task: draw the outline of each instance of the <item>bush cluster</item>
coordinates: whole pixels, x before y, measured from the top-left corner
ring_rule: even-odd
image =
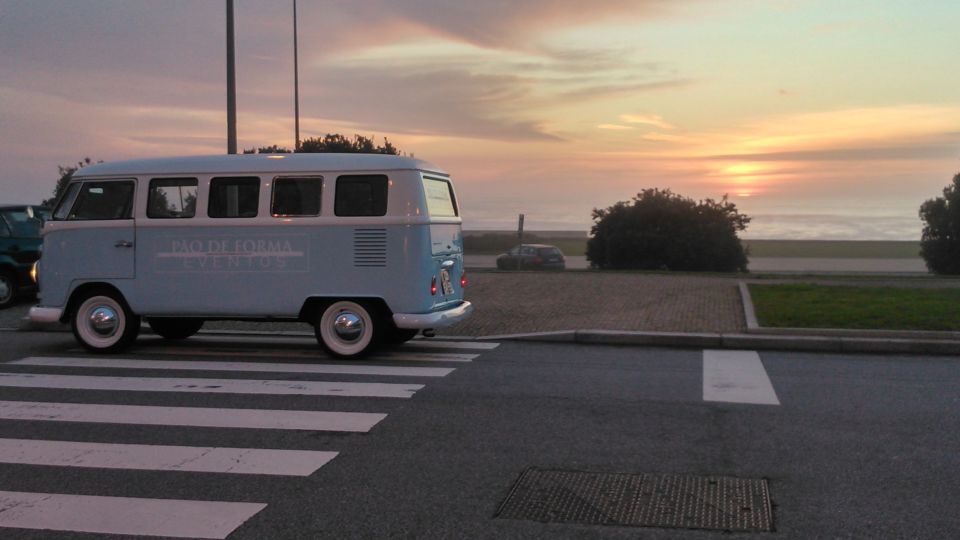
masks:
[[[745,229],[751,218],[738,212],[735,205],[724,196],[719,202],[709,199],[698,202],[667,190],[653,189],[643,190],[630,201],[619,202],[606,209],[594,209],[592,216],[594,221],[587,247],[587,257],[592,266],[604,269],[628,269],[729,272],[747,270],[747,254],[736,233]]]

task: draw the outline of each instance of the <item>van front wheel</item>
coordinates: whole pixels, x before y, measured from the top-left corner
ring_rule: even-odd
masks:
[[[92,352],[99,353],[112,353],[120,351],[134,341],[139,332],[140,318],[133,313],[119,296],[109,291],[95,291],[87,294],[81,299],[71,318],[71,325],[74,336],[83,347]]]
[[[343,300],[335,302],[324,308],[315,323],[315,333],[318,341],[325,351],[336,357],[343,358],[355,358],[365,355],[380,342],[380,326],[376,310],[369,304]]]

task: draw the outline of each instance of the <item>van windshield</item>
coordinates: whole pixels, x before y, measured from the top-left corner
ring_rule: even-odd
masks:
[[[422,181],[429,215],[435,217],[458,217],[456,203],[450,183],[445,180],[423,177]]]

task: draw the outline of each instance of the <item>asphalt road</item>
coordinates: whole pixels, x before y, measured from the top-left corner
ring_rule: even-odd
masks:
[[[720,393],[748,402],[762,385],[735,370],[718,379],[708,374],[704,351],[509,343],[487,350],[458,343],[429,347],[417,343],[363,363],[362,367],[445,368],[451,372],[423,371],[405,374],[292,373],[295,364],[352,369],[322,356],[309,340],[258,338],[195,338],[176,346],[145,337],[120,358],[153,362],[138,368],[23,365],[10,363],[32,357],[85,358],[67,333],[0,332],[0,401],[103,405],[109,414],[129,405],[287,411],[323,411],[386,414],[366,432],[136,424],[156,414],[136,415],[125,423],[64,422],[34,419],[0,419],[0,491],[40,493],[190,501],[199,509],[209,502],[256,503],[264,506],[238,508],[252,514],[227,528],[231,538],[814,538],[943,538],[956,536],[960,523],[954,504],[960,495],[955,473],[960,467],[960,358],[760,353],[760,369],[779,405],[706,401]],[[494,518],[494,514],[521,473],[530,467],[602,472],[714,475],[767,479],[773,502],[774,533],[730,533],[690,530],[574,525]],[[179,462],[173,471],[76,466],[92,456],[84,450],[57,465],[23,464],[42,452],[9,457],[8,439],[97,443],[292,450],[339,453],[307,476],[189,471]],[[148,391],[63,389],[91,377],[148,378]],[[412,397],[346,397],[347,383],[382,383],[416,389]],[[236,382],[261,379],[297,381],[285,387],[295,394],[218,393]],[[99,535],[10,528],[0,529],[3,538],[103,538]],[[341,391],[322,395],[296,395],[325,381],[341,384]],[[146,526],[148,518],[114,510],[127,526]],[[215,362],[196,371],[158,362]],[[23,513],[21,508],[0,513],[0,524]],[[291,462],[285,458],[249,465],[254,468]],[[57,512],[46,512],[40,519],[59,520]],[[208,518],[223,509],[204,510]],[[110,379],[117,388],[127,380]],[[228,366],[222,362],[255,363]]]

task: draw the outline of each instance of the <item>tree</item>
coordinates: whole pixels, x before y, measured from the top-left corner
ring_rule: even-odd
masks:
[[[919,209],[919,214],[924,224],[921,241],[921,255],[924,259],[929,270],[936,274],[960,274],[960,172],[953,177],[952,183],[943,189],[943,196],[925,201]]]
[[[244,149],[242,154],[253,154],[258,153],[262,154],[267,153],[271,154],[284,153],[291,153],[291,150],[277,145],[270,145],[270,146],[255,148],[257,149]]]
[[[60,177],[57,181],[52,197],[41,202],[41,206],[52,207],[56,203],[77,170],[93,163],[90,157],[86,157],[78,162],[75,166],[58,166]],[[102,164],[102,160],[96,162]]]
[[[667,190],[645,189],[630,201],[619,202],[606,209],[594,209],[592,215],[594,222],[588,242],[586,255],[592,266],[604,269],[633,269],[695,271],[747,271],[747,254],[736,233],[745,230],[751,218],[738,212],[734,203],[729,202],[725,194],[720,202],[709,199],[698,202]]]
[[[352,140],[341,134],[328,134],[321,138],[309,138],[301,142],[299,153],[354,153],[399,155],[399,150],[385,138],[382,146],[375,145],[373,139],[355,134]],[[291,153],[289,149],[275,145],[255,149],[243,150],[244,154],[263,153]]]

